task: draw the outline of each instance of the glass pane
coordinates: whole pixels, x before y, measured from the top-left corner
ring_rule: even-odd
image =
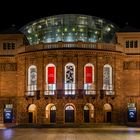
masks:
[[[67,106],[65,110],[74,110],[73,106]]]

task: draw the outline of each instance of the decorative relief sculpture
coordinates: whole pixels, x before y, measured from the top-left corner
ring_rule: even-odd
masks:
[[[140,70],[140,61],[124,61],[123,64],[123,69],[126,70]]]
[[[17,71],[17,63],[0,63],[0,71]]]

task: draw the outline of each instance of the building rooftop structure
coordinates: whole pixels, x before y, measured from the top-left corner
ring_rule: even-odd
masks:
[[[30,44],[37,44],[41,42],[45,43],[60,42],[58,41],[67,42],[73,42],[77,41],[90,42],[103,42],[108,43],[116,41],[114,36],[116,31],[118,31],[119,28],[113,23],[107,20],[93,16],[77,14],[64,14],[62,15],[58,15],[42,18],[29,23],[20,29],[20,31],[24,33],[29,41]]]

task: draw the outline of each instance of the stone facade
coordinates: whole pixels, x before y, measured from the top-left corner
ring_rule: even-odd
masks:
[[[66,110],[65,110],[67,106],[72,106],[74,110],[74,120],[72,123],[76,124],[80,124],[85,123],[84,112],[84,107],[86,104],[89,108],[89,124],[100,123],[105,123],[109,122],[114,123],[128,123],[128,103],[134,103],[137,111],[136,116],[137,117],[134,123],[140,123],[140,46],[138,43],[138,48],[134,49],[131,53],[127,51],[124,44],[125,40],[125,36],[127,39],[140,39],[140,33],[129,33],[129,36],[122,33],[116,33],[118,43],[114,44],[100,43],[90,43],[91,47],[83,48],[85,44],[88,46],[90,44],[80,42],[69,43],[59,42],[51,45],[54,46],[58,46],[61,48],[52,48],[50,49],[48,44],[44,44],[42,43],[37,45],[27,46],[23,44],[24,36],[18,34],[16,35],[0,35],[0,49],[1,47],[0,58],[0,123],[5,123],[4,118],[6,105],[12,105],[12,109],[13,115],[12,123],[23,124],[27,123],[40,124],[51,124],[51,107],[54,106],[56,107],[55,113],[55,124],[65,124]],[[64,70],[66,64],[73,63],[75,66],[75,72],[76,82],[75,95],[68,95],[68,96],[64,94]],[[44,95],[45,85],[46,67],[50,63],[56,65],[56,88],[55,95]],[[83,88],[84,82],[84,67],[87,63],[94,64],[94,81],[96,94],[92,95],[86,95]],[[40,97],[41,98],[37,99],[35,91],[33,96],[28,96],[28,90],[27,86],[28,76],[28,69],[31,65],[35,65],[37,68],[37,89],[40,93]],[[103,68],[105,64],[111,65],[113,73],[112,72],[113,89],[114,95],[106,95],[103,91],[103,96],[101,97],[103,86]],[[5,39],[12,41],[13,36],[16,45],[15,49],[11,51],[5,52],[8,50],[2,50]],[[70,48],[64,46],[68,45],[72,45],[79,46],[80,47]],[[29,116],[30,112],[33,115]]]

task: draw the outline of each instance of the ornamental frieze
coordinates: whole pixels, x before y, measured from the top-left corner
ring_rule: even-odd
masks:
[[[0,71],[17,71],[17,63],[0,63]]]
[[[140,61],[124,61],[123,64],[123,69],[126,70],[140,70]]]

